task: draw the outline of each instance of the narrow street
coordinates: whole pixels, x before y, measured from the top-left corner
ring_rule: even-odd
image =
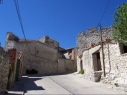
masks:
[[[100,86],[98,83],[90,82],[84,79],[78,77],[73,74],[67,74],[65,75],[59,75],[45,76],[39,75],[23,76],[19,81],[18,80],[15,84],[11,89],[7,95],[22,95],[25,89],[27,91],[23,94],[26,95],[33,95],[50,94],[88,94],[86,95],[91,94],[124,94],[121,92],[115,91],[110,88],[107,88],[103,86]]]

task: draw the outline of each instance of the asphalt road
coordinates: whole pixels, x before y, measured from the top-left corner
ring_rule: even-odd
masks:
[[[104,87],[105,86],[100,86],[98,83],[90,82],[86,80],[75,76],[76,75],[71,74],[67,74],[65,75],[58,75],[46,76],[38,75],[24,76],[20,79],[21,80],[15,83],[15,84],[10,90],[8,95],[22,95],[23,91],[24,93],[24,95],[33,95],[50,94],[87,94],[85,95],[91,94],[95,95],[96,94],[102,94],[100,95],[107,94],[123,94],[123,93],[116,91],[115,91],[110,88]]]

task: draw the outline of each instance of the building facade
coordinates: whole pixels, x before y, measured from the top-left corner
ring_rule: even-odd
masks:
[[[102,28],[102,45],[101,42],[101,31],[99,31],[94,28],[88,29],[85,34],[82,32],[79,33],[77,37],[78,57],[77,55],[77,71],[79,71],[83,69],[85,71],[84,78],[85,78],[92,81],[102,81],[102,82],[114,84],[117,83],[120,85],[126,85],[127,83],[127,77],[125,76],[127,73],[127,47],[122,44],[116,42],[112,40],[112,27],[108,27],[110,28]],[[107,75],[105,76],[104,77],[104,72]],[[103,46],[103,50],[102,48]]]
[[[24,53],[23,66],[23,74],[27,74],[25,73],[29,70],[36,70],[38,74],[52,74],[63,73],[67,73],[76,71],[75,67],[71,67],[71,64],[76,65],[74,61],[75,60],[71,60],[63,59],[67,61],[63,61],[62,64],[65,65],[65,64],[68,66],[63,66],[63,68],[66,68],[70,70],[66,71],[66,69],[63,70],[65,71],[61,71],[60,66],[62,66],[60,62],[61,62],[62,58],[59,58],[60,55],[59,50],[60,46],[59,48],[59,43],[56,41],[52,39],[47,36],[45,36],[37,40],[25,40],[20,39],[12,33],[10,32],[8,32],[6,36],[6,42],[5,49],[7,50],[12,48],[16,48],[18,52],[19,51],[22,51]]]

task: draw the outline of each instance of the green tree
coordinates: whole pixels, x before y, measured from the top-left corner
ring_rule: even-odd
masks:
[[[113,30],[112,35],[114,40],[119,42],[120,43],[124,43],[122,44],[127,45],[127,3],[123,3],[122,6],[118,6],[116,9],[115,13],[113,17],[114,19],[113,24],[112,27],[113,25]]]

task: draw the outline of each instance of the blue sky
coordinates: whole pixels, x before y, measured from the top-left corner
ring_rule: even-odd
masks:
[[[66,48],[75,47],[76,45],[76,38],[77,34],[81,31],[85,32],[87,28],[96,27],[105,9],[108,0],[18,0],[19,4],[20,14],[22,18],[22,21],[25,33],[27,39],[31,39],[35,40],[41,37],[46,35],[55,40],[59,42],[61,47]],[[11,32],[18,36],[20,38],[24,38],[19,22],[14,3],[14,0],[3,0],[3,2],[0,6],[0,38],[1,46],[4,47],[5,43],[6,32]],[[112,25],[113,19],[113,15],[115,11],[117,6],[122,4],[123,2],[127,2],[127,0],[110,0],[108,7],[102,21],[101,20],[101,25],[104,27],[108,27]]]

